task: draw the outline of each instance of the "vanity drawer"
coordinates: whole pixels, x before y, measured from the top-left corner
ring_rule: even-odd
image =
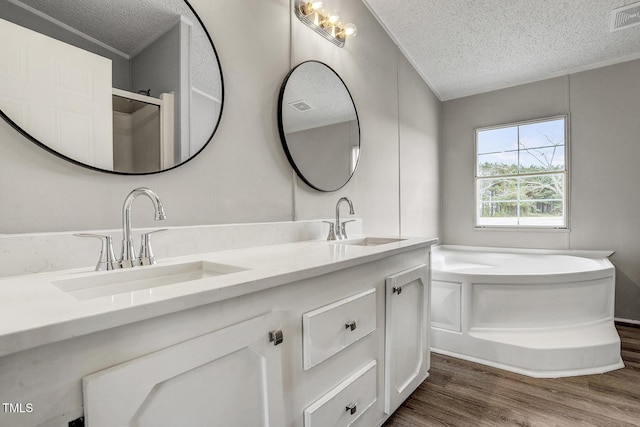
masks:
[[[377,392],[376,382],[377,376],[377,366],[376,361],[372,360],[363,367],[309,406],[304,411],[304,427],[347,427],[353,423],[370,407],[375,403]]]
[[[303,347],[304,369],[307,370],[325,360],[370,333],[376,329],[376,297],[375,288],[363,292],[303,314]]]

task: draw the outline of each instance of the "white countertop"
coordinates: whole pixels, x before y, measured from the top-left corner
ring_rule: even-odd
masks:
[[[97,272],[88,268],[4,278],[0,280],[0,357],[30,348],[143,320],[231,298],[352,267],[411,250],[427,247],[437,243],[437,239],[419,238],[404,238],[400,241],[373,246],[356,246],[324,241],[308,241],[194,255],[159,260],[157,265],[105,272]],[[91,280],[100,275],[113,277],[132,271],[202,261],[238,267],[245,270],[237,272],[118,294],[81,300],[56,285],[72,279],[78,283],[84,278]]]

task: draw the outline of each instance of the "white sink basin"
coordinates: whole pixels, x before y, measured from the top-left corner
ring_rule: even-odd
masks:
[[[138,267],[127,269],[101,272],[97,272],[89,276],[53,281],[52,284],[80,300],[85,300],[135,291],[146,290],[158,287],[186,282],[243,271],[247,270],[240,267],[203,261],[192,262],[172,265],[161,265]]]
[[[407,239],[399,238],[395,238],[373,237],[364,237],[366,238],[355,239],[338,242],[339,244],[361,246],[376,246],[384,244],[397,242],[402,241]]]

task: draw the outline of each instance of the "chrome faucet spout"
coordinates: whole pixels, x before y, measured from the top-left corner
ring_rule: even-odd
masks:
[[[161,201],[158,195],[151,189],[145,187],[141,187],[135,189],[129,193],[124,202],[123,207],[123,229],[122,256],[120,260],[120,264],[121,268],[125,268],[134,266],[138,264],[133,244],[131,226],[131,213],[133,201],[141,195],[147,196],[153,203],[155,210],[155,220],[163,220],[167,218]]]
[[[346,237],[344,233],[341,232],[342,227],[340,221],[340,206],[341,202],[347,202],[349,206],[349,214],[354,215],[355,213],[352,201],[348,197],[343,197],[338,200],[336,207],[336,216],[335,229],[337,239],[342,239]]]

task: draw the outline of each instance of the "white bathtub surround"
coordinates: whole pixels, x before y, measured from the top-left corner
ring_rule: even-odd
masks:
[[[557,251],[455,246],[439,246],[433,249],[432,294],[432,350],[438,352],[535,377],[560,377],[600,373],[624,367],[620,355],[620,339],[614,326],[615,268],[607,258],[612,252],[602,251]]]
[[[319,220],[298,221],[169,227],[167,231],[153,235],[153,249],[157,259],[195,254],[285,243],[325,239],[328,233],[328,225]],[[100,256],[100,243],[93,239],[82,239],[74,236],[78,231],[68,232],[21,234],[0,234],[0,277],[5,277],[86,267],[94,267]],[[120,256],[120,244],[123,234],[122,228],[110,230],[81,230],[86,233],[112,235],[116,257]],[[362,219],[357,219],[349,225],[349,233],[354,236],[362,234]],[[140,233],[164,227],[160,221],[155,228],[134,228],[134,243],[138,249]]]

